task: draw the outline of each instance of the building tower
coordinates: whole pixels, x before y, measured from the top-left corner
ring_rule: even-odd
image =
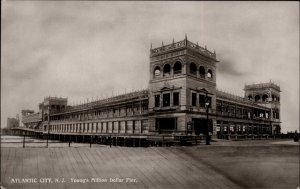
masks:
[[[262,83],[249,85],[245,85],[244,92],[245,90],[245,98],[257,104],[270,108],[270,115],[260,115],[267,118],[270,116],[272,124],[272,134],[278,134],[281,132],[280,129],[280,91],[280,87],[277,85],[271,82],[267,83]]]
[[[42,124],[42,128],[39,128],[46,131],[47,129],[50,114],[59,113],[63,111],[67,108],[67,98],[51,97],[46,97],[43,102],[39,104],[39,109],[40,117],[44,123]]]
[[[210,131],[216,130],[211,126],[216,125],[216,119],[213,113],[216,106],[216,65],[217,61],[215,52],[213,53],[202,47],[197,44],[191,42],[185,37],[182,41],[176,42],[166,45],[162,43],[161,47],[152,49],[152,44],[150,51],[150,70],[149,93],[149,128],[150,132],[161,134],[162,133],[180,133],[184,134],[191,133],[196,134],[205,133],[207,128],[205,100],[207,94],[209,101],[209,115]]]

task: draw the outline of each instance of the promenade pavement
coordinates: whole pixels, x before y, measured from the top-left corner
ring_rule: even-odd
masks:
[[[205,189],[224,188],[232,189],[245,188],[299,188],[299,143],[285,140],[275,141],[271,140],[265,141],[223,141],[219,140],[208,146],[203,144],[187,147],[151,147],[147,148],[113,147],[93,144],[91,149],[88,144],[82,144],[72,143],[70,149],[67,144],[55,143],[50,143],[48,148],[37,146],[28,146],[24,148],[3,143],[1,147],[1,185],[8,189],[26,188],[30,189],[45,188],[65,189],[88,188],[149,188],[166,189],[173,188],[188,189],[201,188]]]

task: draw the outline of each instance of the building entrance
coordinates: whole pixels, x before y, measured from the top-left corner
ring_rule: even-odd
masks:
[[[207,121],[206,119],[202,119],[194,118],[192,119],[193,125],[193,130],[196,135],[202,134],[205,135],[207,131]],[[208,120],[209,125],[209,129],[210,133],[212,131],[212,127],[211,120]]]

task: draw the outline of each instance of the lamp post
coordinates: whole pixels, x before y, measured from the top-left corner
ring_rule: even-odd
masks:
[[[206,139],[206,145],[210,145],[210,140],[209,131],[209,127],[208,112],[210,103],[208,97],[207,92],[204,94],[206,94],[205,99],[206,115],[207,117],[206,116],[207,120],[207,124]]]

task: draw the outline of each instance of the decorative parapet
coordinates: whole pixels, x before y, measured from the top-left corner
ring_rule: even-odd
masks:
[[[268,88],[272,88],[277,90],[280,91],[280,89],[279,85],[274,84],[276,83],[270,82],[268,83],[263,83],[255,84],[245,85],[244,91],[245,90],[255,89]]]
[[[181,41],[167,45],[164,45],[164,46],[153,49],[151,49],[151,56],[157,54],[161,52],[169,51],[170,50],[177,49],[183,47],[187,46],[186,45],[186,40],[182,40],[184,41]]]
[[[191,48],[195,49],[199,52],[203,54],[208,55],[208,56],[213,58],[216,59],[216,53],[211,52],[205,48],[202,47],[197,44],[195,44],[189,41],[187,41],[187,46]]]
[[[161,53],[166,52],[177,49],[184,48],[190,48],[197,51],[202,54],[202,55],[207,56],[215,60],[216,60],[216,54],[215,52],[211,52],[205,48],[202,47],[197,44],[191,42],[186,39],[178,42],[174,42],[170,44],[166,45],[162,45],[161,47],[155,48],[150,50],[150,57],[152,57],[160,54]]]

